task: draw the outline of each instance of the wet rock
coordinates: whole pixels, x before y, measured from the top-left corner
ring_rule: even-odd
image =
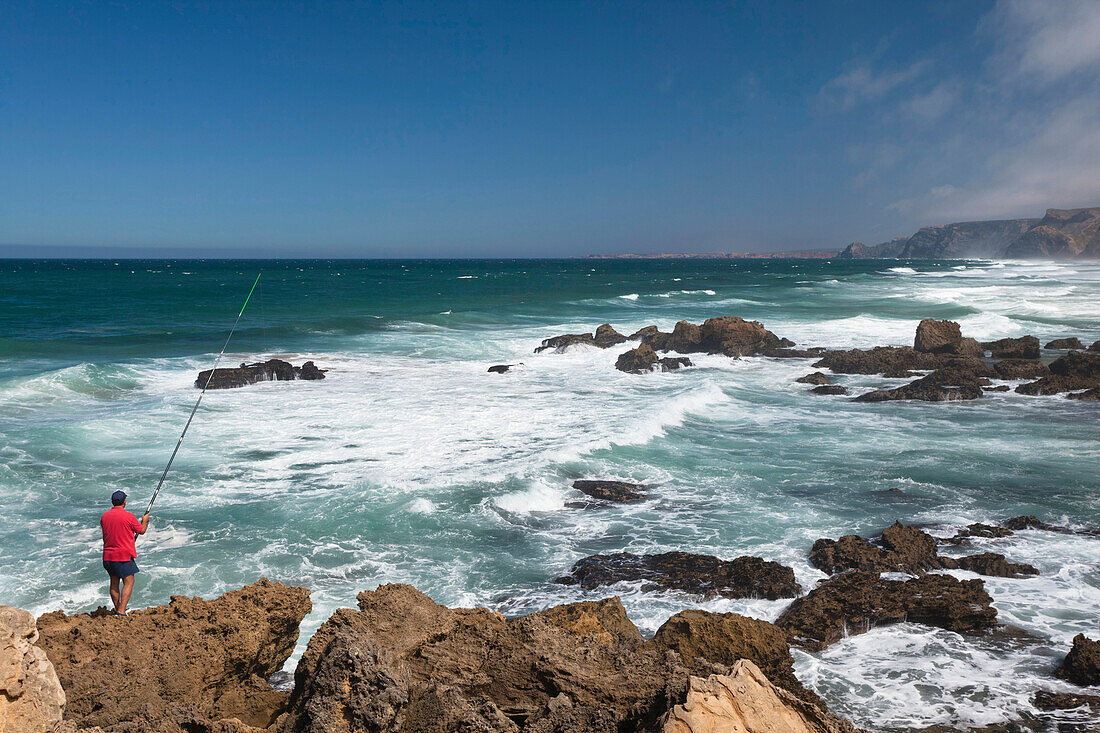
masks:
[[[857,729],[848,722],[829,713],[820,705],[804,702],[771,683],[766,675],[751,661],[744,659],[736,662],[727,674],[713,674],[707,677],[691,676],[683,701],[670,710],[660,723],[660,733],[750,733],[770,731],[785,733],[854,733]]]
[[[1067,395],[1068,399],[1087,401],[1100,401],[1100,388],[1093,388],[1082,392],[1071,393]]]
[[[824,581],[807,595],[796,599],[776,621],[776,625],[785,631],[793,643],[812,651],[822,649],[847,635],[863,633],[875,626],[904,621],[916,622],[962,633],[975,632],[995,626],[996,613],[981,580],[960,581],[948,575],[929,574],[907,581],[884,580],[876,572],[850,571]]]
[[[593,334],[564,334],[546,339],[542,341],[540,346],[535,348],[534,353],[540,353],[544,351],[552,349],[557,353],[561,353],[571,346],[579,344],[594,345],[594,339]]]
[[[779,338],[757,321],[746,321],[739,317],[728,316],[708,319],[700,326],[686,321],[679,321],[670,335],[656,331],[643,336],[643,343],[659,351],[673,351],[679,353],[701,353],[722,354],[733,357],[755,355],[765,350],[783,348],[795,345],[790,340]]]
[[[983,392],[1007,392],[1011,390],[1011,387],[1008,385],[999,385],[995,386],[990,386],[983,388]]]
[[[14,733],[52,733],[60,726],[66,704],[66,696],[53,666],[43,649],[36,645],[39,635],[33,615],[27,611],[0,604],[0,731]]]
[[[1053,525],[1043,521],[1032,515],[1022,515],[1005,520],[1001,525],[1008,530],[1015,531],[1033,529],[1063,533],[1071,533],[1071,530],[1061,526]]]
[[[662,333],[656,325],[651,325],[642,328],[636,331],[627,338],[630,340],[644,340],[648,337],[657,334],[667,335]]]
[[[805,349],[781,348],[765,348],[760,350],[759,355],[774,358],[819,358],[828,352],[828,349],[821,347],[812,347]]]
[[[998,538],[1010,536],[1014,534],[1012,530],[1004,527],[984,524],[980,523],[975,523],[969,525],[963,529],[958,531],[954,537],[945,539],[942,541],[951,544],[961,544],[973,537],[984,538]]]
[[[862,394],[854,399],[858,402],[877,402],[907,400],[918,400],[935,402],[979,399],[983,394],[981,387],[990,384],[986,377],[977,375],[968,369],[953,366],[939,369],[926,376],[894,389],[878,390]]]
[[[811,393],[817,395],[848,395],[848,388],[841,385],[821,385],[810,390]]]
[[[981,343],[985,350],[989,350],[993,358],[1040,359],[1039,341],[1036,337],[1028,335],[1018,338],[1005,338],[994,341]]]
[[[1048,367],[1040,361],[1027,359],[1005,359],[994,363],[993,367],[1000,379],[1034,379],[1049,375],[1050,371]]]
[[[707,598],[719,596],[729,598],[764,598],[772,600],[797,596],[801,590],[790,567],[751,556],[744,556],[731,560],[723,560],[714,556],[679,552],[670,552],[654,555],[637,555],[630,553],[619,553],[589,556],[578,561],[573,565],[568,576],[557,579],[563,583],[578,583],[587,590],[619,582],[644,581],[649,586],[694,594]]]
[[[618,356],[615,366],[619,371],[636,374],[643,374],[652,370],[659,360],[653,348],[646,343],[643,343],[634,349],[629,350]]]
[[[583,493],[594,498],[606,501],[628,503],[641,501],[645,499],[645,494],[641,493],[643,485],[619,481],[591,480],[576,480],[572,486]]]
[[[1097,340],[1088,347],[1087,351],[1092,352],[1100,352],[1100,340]]]
[[[1044,348],[1054,350],[1068,350],[1072,349],[1079,350],[1084,350],[1086,346],[1076,337],[1063,338],[1055,339],[1047,343]]]
[[[801,383],[817,385],[829,385],[831,380],[823,372],[813,372],[815,373],[808,374],[795,380],[796,382]]]
[[[488,373],[494,373],[503,374],[509,371],[513,365],[503,365],[495,365],[488,368]]]
[[[617,331],[609,324],[605,323],[597,327],[593,339],[593,343],[600,348],[608,348],[626,342],[627,338]]]
[[[1096,710],[1100,710],[1100,696],[1095,695],[1064,693],[1058,693],[1047,691],[1037,691],[1033,697],[1033,703],[1036,708],[1048,711],[1074,709],[1084,707],[1089,707]]]
[[[1003,554],[993,553],[983,553],[976,555],[968,556],[955,559],[954,563],[957,568],[970,571],[986,576],[1016,578],[1039,574],[1038,569],[1028,564],[1014,563],[1008,562]],[[943,560],[951,560],[949,557]]]
[[[872,572],[899,572],[918,573],[946,567],[938,555],[935,539],[921,530],[896,522],[881,533],[880,546],[858,535],[846,535],[837,540],[823,538],[816,541],[811,549],[809,558],[812,565],[825,572],[832,574],[853,569]]]
[[[946,363],[946,358],[942,355],[923,353],[909,347],[883,347],[879,346],[869,350],[855,349],[826,352],[821,359],[812,365],[816,368],[827,368],[837,374],[881,374],[888,373],[908,376],[911,370],[930,370],[938,368]]]
[[[1100,355],[1084,352],[1072,352],[1059,358],[1049,365],[1051,374],[1074,378],[1100,380]]]
[[[43,615],[39,620],[40,645],[52,662],[69,699],[65,717],[80,726],[101,726],[108,732],[133,730],[149,720],[165,721],[158,730],[203,730],[221,719],[236,718],[246,725],[267,727],[284,708],[287,694],[273,690],[266,680],[282,666],[297,644],[299,623],[311,609],[308,590],[262,580],[209,601],[175,595],[169,605],[131,612],[128,617],[113,617],[104,608],[95,613],[69,616],[60,611]]]
[[[671,334],[653,334],[645,339],[645,343],[649,344],[655,349],[665,351],[675,351],[681,353],[696,353],[704,351],[701,327],[683,320],[676,323]]]
[[[1100,641],[1090,639],[1081,634],[1074,637],[1071,650],[1067,655],[1057,671],[1057,676],[1075,684],[1083,686],[1093,686],[1100,685]]]
[[[963,340],[959,324],[955,322],[946,320],[939,321],[932,319],[924,319],[919,324],[916,330],[914,342],[914,349],[919,352],[941,354],[958,354]]]
[[[237,388],[265,381],[317,380],[324,379],[325,371],[320,369],[311,361],[307,361],[300,368],[285,361],[277,359],[271,359],[265,362],[249,364],[242,363],[236,368],[223,368],[201,371],[195,381],[195,386],[199,388],[206,386],[209,379],[208,389],[218,389]]]
[[[663,372],[671,371],[693,366],[693,363],[686,357],[665,357],[658,360],[657,365],[659,369]]]
[[[1035,381],[1022,384],[1015,388],[1015,392],[1032,396],[1041,396],[1093,389],[1100,386],[1100,380],[1086,377],[1051,374]]]

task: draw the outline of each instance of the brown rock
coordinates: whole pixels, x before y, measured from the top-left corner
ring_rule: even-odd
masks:
[[[662,334],[656,325],[651,325],[642,328],[636,331],[627,338],[630,340],[644,340],[648,337],[657,334],[668,335],[666,334]]]
[[[572,487],[587,495],[600,500],[629,503],[645,500],[645,494],[640,492],[642,485],[619,481],[591,480],[578,480],[573,483]]]
[[[1076,337],[1063,338],[1055,339],[1047,343],[1044,348],[1055,350],[1068,350],[1072,349],[1079,350],[1084,350],[1086,346]]]
[[[665,357],[658,360],[657,365],[662,372],[671,371],[693,366],[693,363],[686,357]]]
[[[821,372],[813,372],[815,373],[808,374],[795,380],[796,382],[801,383],[817,385],[826,385],[830,384],[830,378]]]
[[[929,370],[938,368],[948,363],[949,357],[942,355],[922,353],[908,347],[875,347],[869,350],[856,349],[826,352],[821,359],[812,365],[816,368],[829,368],[833,373],[846,374],[898,374],[908,377],[911,370]]]
[[[640,374],[650,372],[658,362],[658,358],[652,347],[644,342],[634,349],[629,350],[620,355],[616,361],[616,369],[628,373]]]
[[[1015,392],[1022,394],[1034,396],[1052,395],[1066,392],[1087,390],[1100,387],[1100,380],[1078,376],[1067,376],[1056,374],[1052,374],[1016,387]]]
[[[1073,378],[1100,380],[1100,355],[1084,352],[1072,352],[1059,358],[1050,364],[1049,369],[1052,374]]]
[[[978,376],[967,368],[958,366],[950,366],[937,370],[926,376],[909,383],[893,389],[872,391],[858,396],[854,401],[861,402],[877,402],[907,400],[918,400],[935,402],[969,400],[980,398],[983,394],[981,387],[989,384],[989,380],[983,376]]]
[[[841,385],[822,385],[813,388],[809,391],[813,394],[818,395],[848,395],[848,388]]]
[[[703,346],[709,353],[721,353],[727,356],[745,356],[757,354],[765,349],[794,346],[793,342],[778,337],[756,321],[746,321],[739,317],[727,316],[707,319],[700,328]]]
[[[1016,578],[1039,574],[1038,569],[1028,564],[1008,562],[1003,554],[993,553],[984,553],[956,559],[957,568],[988,576],[999,577]]]
[[[1058,676],[1077,685],[1086,686],[1100,685],[1100,641],[1092,640],[1079,633],[1073,640],[1072,648],[1057,671]]]
[[[821,347],[811,347],[804,349],[798,349],[781,347],[773,348],[772,347],[760,349],[759,355],[775,358],[819,358],[828,353],[828,349]]]
[[[53,733],[61,723],[66,703],[66,696],[53,666],[42,649],[36,645],[39,636],[34,617],[28,611],[0,604],[0,733]]]
[[[882,532],[880,547],[857,535],[846,535],[836,541],[826,538],[815,541],[810,553],[811,564],[827,573],[833,574],[853,569],[871,572],[899,572],[920,573],[928,570],[944,568],[943,558],[938,557],[935,539],[921,530],[896,522]]]
[[[538,612],[538,616],[559,627],[579,636],[593,635],[603,644],[643,642],[644,638],[635,625],[629,620],[619,598],[615,596],[597,601],[586,601],[557,606]]]
[[[608,348],[626,342],[627,338],[617,331],[609,324],[605,323],[597,327],[593,339],[593,343],[600,348]]]
[[[1049,375],[1050,371],[1048,367],[1040,361],[1028,359],[1005,359],[994,363],[993,367],[999,377],[1003,379],[1034,379]]]
[[[1096,387],[1083,392],[1071,393],[1067,395],[1068,399],[1087,401],[1100,401],[1100,387]]]
[[[1018,338],[1005,338],[990,342],[985,342],[981,345],[992,354],[992,358],[1040,359],[1039,340],[1033,336],[1028,335]]]
[[[320,369],[311,361],[307,361],[300,368],[285,361],[277,359],[271,359],[265,362],[249,364],[243,363],[237,368],[225,368],[201,371],[195,381],[195,387],[202,388],[207,385],[209,389],[237,388],[265,381],[317,380],[324,379],[325,371]]]
[[[877,625],[906,621],[922,623],[958,632],[973,632],[995,626],[996,612],[981,580],[960,581],[948,575],[929,574],[907,581],[884,580],[875,573],[851,571],[824,581],[807,595],[796,599],[776,621],[776,625],[785,630],[793,643],[810,650],[819,650],[847,635],[862,633]]]
[[[1097,340],[1089,346],[1087,350],[1090,352],[1100,352],[1100,340]]]
[[[956,353],[962,339],[959,323],[947,320],[939,321],[932,319],[924,319],[918,325],[914,341],[914,349],[919,352],[932,353]]]
[[[1096,710],[1100,710],[1100,696],[1096,695],[1075,694],[1069,693],[1056,693],[1048,691],[1037,691],[1033,697],[1033,703],[1037,708],[1048,711],[1080,708],[1086,706]]]
[[[263,580],[210,601],[175,595],[169,605],[132,612],[125,619],[101,612],[68,616],[61,611],[43,615],[39,620],[40,645],[53,663],[69,699],[65,717],[82,726],[101,726],[107,731],[126,731],[149,720],[164,721],[157,731],[197,730],[220,719],[236,718],[246,724],[265,728],[285,706],[286,694],[272,689],[265,681],[284,664],[296,645],[299,623],[310,610],[309,591]]]
[[[558,353],[562,353],[569,347],[578,344],[594,345],[594,338],[592,334],[564,334],[543,340],[540,346],[535,348],[534,353],[539,353],[546,350],[552,349]]]
[[[801,591],[791,568],[756,557],[746,556],[727,561],[708,555],[700,555],[682,552],[670,552],[654,555],[638,555],[627,553],[589,556],[576,562],[568,574],[557,581],[564,584],[579,583],[585,590],[624,581],[645,581],[654,587],[680,591],[710,598],[718,596],[730,598],[766,598],[772,600],[797,596]]]

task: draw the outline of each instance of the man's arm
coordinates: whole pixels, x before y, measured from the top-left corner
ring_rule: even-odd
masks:
[[[135,530],[135,534],[140,535],[145,534],[148,528],[150,516],[148,511],[142,517],[140,521],[140,528]]]

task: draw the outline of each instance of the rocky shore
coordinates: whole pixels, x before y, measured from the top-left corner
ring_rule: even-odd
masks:
[[[791,646],[815,653],[839,640],[883,624],[906,621],[973,635],[997,628],[997,612],[981,579],[960,580],[941,571],[961,568],[983,575],[1028,578],[1036,569],[990,553],[957,557],[940,555],[940,547],[963,548],[975,538],[1003,537],[1024,529],[1066,533],[1072,530],[1025,516],[995,524],[973,524],[947,538],[897,522],[875,537],[820,538],[809,551],[809,561],[829,576],[804,593],[789,567],[749,555],[731,560],[687,553],[598,555],[579,560],[562,580],[590,589],[640,580],[653,594],[672,591],[700,597],[793,598],[774,623],[737,614],[687,610],[671,616],[649,640],[632,623],[617,596],[566,604],[511,619],[484,608],[448,608],[409,585],[389,584],[358,594],[356,609],[338,609],[314,632],[296,669],[292,692],[274,688],[270,682],[294,651],[302,621],[312,608],[309,590],[263,580],[212,600],[174,596],[169,604],[115,617],[102,608],[90,614],[47,613],[37,619],[18,609],[0,605],[0,729],[4,733],[340,733],[446,731],[577,733],[585,731],[856,733],[854,725],[836,716],[795,674]],[[1051,679],[1071,691],[1027,690],[1036,711],[1100,708],[1100,642],[1079,634]],[[592,491],[627,491],[629,486]]]

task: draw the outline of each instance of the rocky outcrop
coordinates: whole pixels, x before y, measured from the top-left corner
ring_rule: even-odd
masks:
[[[1095,695],[1064,693],[1057,693],[1043,690],[1035,693],[1032,702],[1037,709],[1049,711],[1072,709],[1086,707],[1100,711],[1100,695]]]
[[[1067,655],[1057,671],[1058,676],[1077,685],[1086,686],[1093,686],[1100,685],[1100,641],[1090,639],[1081,634],[1074,637],[1071,650]]]
[[[1003,554],[995,553],[984,553],[976,555],[958,558],[942,558],[948,562],[948,566],[977,573],[986,576],[996,577],[1017,578],[1039,574],[1039,570],[1030,564],[1008,562]]]
[[[984,349],[975,339],[963,337],[958,323],[945,320],[924,319],[918,325],[914,341],[914,349],[919,352],[939,354],[951,354],[981,358],[984,353]]]
[[[591,334],[564,334],[543,340],[540,346],[534,349],[534,353],[539,353],[551,349],[558,353],[564,352],[568,347],[579,344],[594,345],[594,336]]]
[[[666,714],[661,723],[660,733],[853,733],[856,729],[848,722],[830,714],[821,706],[803,702],[771,683],[766,675],[751,661],[743,658],[733,665],[728,674],[715,674],[704,678],[694,676],[690,678],[684,701]]]
[[[267,681],[289,657],[297,641],[299,624],[311,608],[308,590],[263,580],[206,602],[200,598],[173,597],[170,604],[130,613],[128,617],[115,617],[104,608],[94,613],[69,616],[60,611],[43,615],[39,620],[40,645],[52,663],[69,698],[65,717],[80,726],[101,726],[107,733],[151,730],[171,733],[205,731],[218,720],[235,718],[250,726],[267,727],[285,706],[287,694],[272,689]]]
[[[579,584],[587,590],[620,582],[642,581],[652,589],[674,590],[710,598],[718,596],[729,598],[764,598],[772,600],[797,596],[801,590],[790,567],[751,556],[744,556],[731,560],[723,560],[714,556],[679,552],[670,552],[654,555],[638,555],[627,553],[589,556],[576,562],[568,575],[559,578],[557,582],[565,584]]]
[[[495,365],[488,368],[488,373],[493,373],[502,374],[506,373],[510,370],[513,365],[509,364],[503,364],[499,365]]]
[[[919,352],[909,347],[887,347],[879,346],[868,350],[858,349],[827,351],[821,359],[812,365],[816,368],[827,368],[837,374],[882,374],[889,377],[905,377],[914,376],[913,370],[923,371],[935,369],[948,363],[943,356]]]
[[[657,367],[663,372],[671,371],[693,366],[693,363],[686,357],[663,357],[657,361]]]
[[[824,347],[809,347],[805,349],[798,349],[782,347],[778,348],[765,348],[760,351],[758,355],[774,358],[779,358],[783,359],[790,358],[820,358],[829,351]]]
[[[701,326],[685,321],[678,322],[670,335],[655,329],[642,337],[643,343],[659,351],[672,351],[685,354],[696,353],[722,354],[732,357],[756,355],[766,350],[794,346],[793,342],[779,337],[765,328],[761,323],[732,316],[709,318]]]
[[[640,491],[645,487],[639,484],[619,481],[593,480],[577,480],[571,485],[576,489],[587,495],[600,500],[623,503],[630,503],[645,500],[645,494]]]
[[[597,327],[594,334],[593,340],[593,344],[601,348],[608,348],[626,342],[628,339],[620,333],[615,330],[608,322]]]
[[[795,382],[816,385],[828,385],[831,381],[828,376],[821,372],[813,372],[815,373],[808,374],[795,380]]]
[[[1032,226],[1005,249],[1004,256],[1015,258],[1051,258],[1058,259],[1081,258],[1095,259],[1100,257],[1100,207],[1064,210],[1048,209],[1044,217]]]
[[[1100,340],[1097,340],[1088,347],[1087,351],[1095,353],[1100,353]]]
[[[898,258],[909,237],[897,237],[890,241],[868,246],[860,242],[853,242],[836,256],[840,259],[885,258]]]
[[[1100,380],[1086,377],[1052,374],[1016,387],[1015,392],[1022,394],[1033,396],[1053,395],[1062,393],[1094,389],[1100,386]]]
[[[1100,380],[1100,354],[1096,354],[1084,352],[1072,352],[1059,358],[1050,364],[1049,368],[1051,373],[1055,375],[1084,379]]]
[[[1039,360],[1025,359],[1006,359],[995,362],[993,367],[999,377],[1006,380],[1035,379],[1046,376],[1050,373],[1049,368]]]
[[[36,645],[39,636],[34,617],[28,611],[0,604],[0,733],[54,733],[60,725],[66,704],[66,696],[54,668],[43,649]]]
[[[1054,350],[1084,350],[1086,346],[1076,337],[1063,338],[1055,339],[1047,343],[1043,348]]]
[[[319,380],[324,379],[326,370],[321,370],[311,361],[307,361],[300,368],[280,359],[271,359],[265,362],[249,364],[242,363],[236,368],[222,368],[200,372],[194,385],[199,388],[206,386],[209,379],[208,389],[237,388],[266,381]]]
[[[650,372],[658,363],[659,359],[654,349],[645,342],[635,348],[627,351],[617,357],[615,366],[617,370],[629,373],[638,374]]]
[[[811,394],[820,395],[848,395],[848,388],[841,385],[820,385],[809,390]]]
[[[1017,338],[1003,338],[995,341],[985,342],[981,344],[984,349],[988,350],[993,358],[998,359],[1040,359],[1040,348],[1039,341],[1036,337],[1028,335]]]
[[[1082,392],[1071,393],[1067,395],[1068,399],[1087,401],[1100,401],[1100,387],[1096,387]]]
[[[1008,246],[1037,223],[1038,219],[1014,219],[955,223],[944,225],[923,227],[907,240],[899,255],[903,258],[927,259],[995,258],[1003,255]]]
[[[850,571],[824,581],[808,594],[795,600],[775,622],[786,632],[793,643],[810,650],[820,650],[846,636],[863,633],[875,626],[904,621],[921,623],[963,633],[980,631],[994,626],[997,613],[981,580],[960,581],[948,575],[929,574],[907,581],[887,580],[872,572]]]
[[[510,619],[484,609],[452,609],[439,605],[409,585],[386,585],[358,595],[359,610],[339,609],[314,634],[298,666],[295,685],[283,731],[338,731],[342,733],[455,731],[587,733],[591,731],[660,731],[675,707],[689,702],[690,677],[729,673],[731,654],[761,654],[760,666],[781,667],[786,644],[776,633],[752,639],[734,622],[709,623],[681,615],[672,619],[648,643],[628,619],[618,598],[568,605]],[[788,704],[802,709],[816,708],[838,727],[843,725],[810,699],[801,698],[777,684]]]
[[[990,385],[988,378],[979,375],[967,368],[954,366],[935,370],[931,374],[894,389],[870,391],[855,398],[856,402],[877,402],[907,400],[917,400],[934,402],[968,400],[976,399],[984,396],[981,387]]]

